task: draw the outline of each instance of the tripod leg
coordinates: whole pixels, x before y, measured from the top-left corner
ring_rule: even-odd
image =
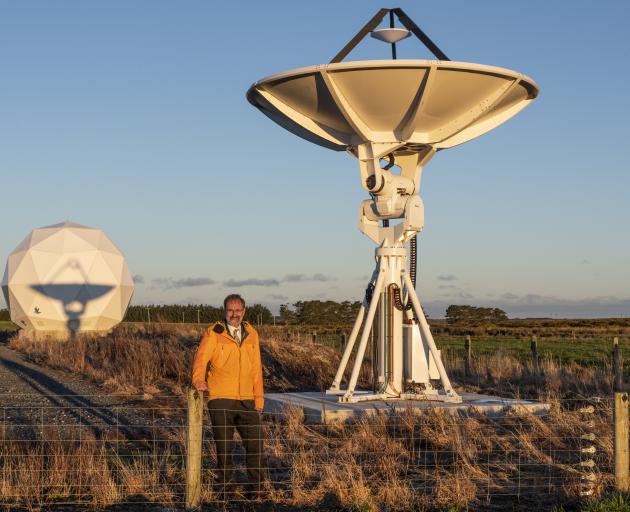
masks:
[[[367,316],[363,330],[353,369],[346,393],[345,392],[344,398],[352,397],[356,385],[365,352],[370,331],[380,298],[380,294],[383,288],[385,277],[384,269],[379,269],[379,273],[373,293],[373,298],[369,306]]]
[[[364,317],[366,301],[364,300],[361,305],[354,324],[353,329],[347,343],[339,366],[333,382],[329,390],[332,392],[339,391],[339,387],[349,359],[352,351],[359,331]]]
[[[413,307],[420,325],[421,332],[428,344],[430,351],[433,356],[435,362],[446,394],[450,396],[458,396],[453,389],[443,364],[436,345],[425,318],[420,302],[408,273],[404,272],[402,276],[412,302]]]

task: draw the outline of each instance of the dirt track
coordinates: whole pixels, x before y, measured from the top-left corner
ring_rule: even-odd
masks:
[[[115,429],[127,437],[143,436],[154,427],[175,427],[183,425],[184,418],[181,401],[173,399],[167,401],[163,399],[155,400],[143,395],[109,394],[99,386],[65,373],[37,365],[25,359],[23,355],[7,347],[6,343],[0,341],[0,424],[11,425],[23,431],[38,433],[47,425],[62,426],[81,426],[93,429],[95,433]]]

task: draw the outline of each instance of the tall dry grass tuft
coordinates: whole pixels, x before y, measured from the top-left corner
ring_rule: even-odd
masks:
[[[75,427],[68,436],[69,430],[47,426],[35,436],[32,431],[26,440],[24,433],[12,427],[4,425],[4,439],[0,443],[0,506],[21,506],[31,509],[46,508],[51,505],[78,504],[103,507],[130,500],[152,503],[177,503],[181,501],[183,477],[183,447],[177,442],[166,444],[151,452],[135,450],[124,446],[114,446],[103,438],[96,438],[91,430]]]
[[[597,494],[609,487],[611,462],[610,403],[596,404],[596,412],[586,419],[578,403],[556,401],[547,416],[537,416],[525,411],[514,411],[500,418],[475,415],[462,416],[435,409],[420,413],[409,411],[399,415],[380,414],[347,422],[327,425],[305,423],[303,413],[296,409],[288,410],[285,416],[265,423],[265,447],[269,477],[269,504],[275,506],[319,509],[408,510],[414,508],[457,507],[481,510],[517,498],[544,506],[558,502],[574,502],[580,498],[582,471],[580,467],[583,434],[597,432],[597,466],[593,471],[597,480],[595,490]],[[40,508],[62,503],[80,503],[100,507],[131,501],[153,503],[178,504],[183,498],[184,468],[184,428],[170,435],[160,435],[156,442],[114,441],[108,436],[95,437],[93,432],[77,427],[72,430],[49,427],[25,440],[24,433],[6,425],[0,447],[0,504]],[[205,437],[203,497],[208,503],[218,499],[212,488],[215,460],[212,443]],[[244,474],[243,457],[237,458],[241,478]]]
[[[577,403],[556,400],[549,416],[536,416],[526,411],[514,411],[501,418],[492,418],[482,415],[461,416],[436,409],[424,413],[410,412],[396,416],[379,414],[343,424],[307,425],[299,411],[288,411],[284,421],[270,424],[267,438],[272,478],[276,489],[285,489],[273,495],[277,503],[319,508],[352,507],[369,510],[409,510],[412,504],[419,507],[465,507],[481,509],[516,497],[543,505],[555,504],[559,500],[570,503],[580,499],[583,471],[579,463],[584,459],[582,435],[588,432],[597,432],[597,468],[592,470],[597,481],[596,495],[610,483],[605,475],[611,466],[610,439],[610,407],[603,404],[591,419],[585,420]]]
[[[47,340],[36,341],[23,335],[15,336],[10,340],[9,346],[27,355],[33,362],[54,368],[73,372],[117,391],[133,393],[142,390],[154,393],[159,388],[171,392],[182,393],[189,382],[189,370],[192,360],[192,340],[163,333],[159,336],[149,338],[139,333],[128,334],[123,331],[116,331],[107,337],[83,335],[74,340],[65,341]]]
[[[47,339],[37,340],[23,334],[13,335],[9,342],[10,348],[20,351],[37,364],[72,372],[117,392],[133,393],[143,391],[152,394],[163,393],[183,395],[190,382],[190,373],[194,354],[202,335],[202,329],[185,324],[181,327],[174,325],[147,324],[146,326],[120,326],[106,336],[83,334],[73,340],[63,341]],[[333,379],[339,357],[336,350],[327,346],[307,344],[303,345],[262,338],[261,345],[266,391],[322,390],[329,386]]]
[[[556,398],[568,398],[598,396],[608,396],[612,392],[613,372],[610,362],[604,361],[589,366],[581,365],[573,361],[562,363],[553,358],[542,358],[537,372],[531,363],[522,363],[514,357],[500,351],[495,354],[476,356],[472,362],[470,375],[465,374],[463,357],[453,352],[446,352],[444,364],[452,378],[463,390],[497,395],[506,397],[529,398],[545,400]]]

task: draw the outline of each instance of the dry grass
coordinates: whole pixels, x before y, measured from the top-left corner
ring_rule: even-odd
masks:
[[[194,352],[202,335],[202,329],[192,326],[150,324],[142,327],[132,326],[120,326],[107,336],[81,335],[76,340],[64,341],[47,339],[35,340],[25,335],[14,335],[9,342],[9,346],[25,355],[35,363],[80,375],[113,391],[132,393],[143,391],[153,395],[159,393],[183,395],[190,382],[190,374]],[[266,391],[322,390],[329,386],[332,381],[339,357],[334,349],[319,344],[316,349],[309,341],[302,344],[262,337],[261,347]]]
[[[370,510],[403,510],[460,506],[481,509],[516,499],[547,506],[560,500],[566,503],[578,501],[582,473],[577,463],[582,460],[580,435],[593,429],[601,434],[597,440],[599,467],[605,470],[610,466],[609,408],[605,403],[598,407],[597,414],[587,421],[578,411],[571,411],[556,401],[549,416],[542,418],[524,412],[492,420],[485,416],[464,417],[436,410],[421,415],[411,413],[396,417],[381,415],[342,425],[318,426],[304,425],[300,411],[288,411],[285,422],[271,425],[269,453],[274,481],[283,482],[283,472],[288,474],[290,492],[284,497],[286,502],[303,507],[352,507]],[[606,474],[596,471],[598,493],[608,482]]]
[[[574,504],[580,500],[584,473],[593,473],[595,496],[609,488],[612,449],[610,401],[593,402],[584,397],[609,394],[612,377],[608,366],[588,367],[543,360],[539,374],[531,367],[505,355],[497,354],[476,359],[470,376],[464,377],[463,361],[449,355],[446,362],[454,381],[463,389],[497,393],[504,396],[542,397],[553,405],[544,417],[516,411],[496,420],[482,415],[456,415],[437,410],[393,416],[381,414],[341,424],[313,425],[305,423],[302,411],[295,409],[265,423],[266,454],[269,477],[269,507],[322,510],[442,510],[450,507],[477,510],[512,506],[545,510],[557,504]],[[20,436],[7,425],[0,443],[0,503],[36,508],[60,502],[81,502],[97,508],[135,500],[173,504],[182,502],[184,433],[181,429],[163,436],[159,444],[113,444],[107,434],[98,438],[86,431],[79,442],[61,438],[58,430],[48,429],[32,441],[9,441]],[[13,339],[10,344],[38,362],[78,373],[119,390],[148,390],[150,386],[180,394],[187,385],[190,360],[200,332],[179,330],[129,331],[118,330],[108,337],[82,338],[70,344],[56,342],[34,343],[23,337]],[[339,357],[327,347],[266,339],[262,345],[268,390],[321,389],[331,382]],[[203,498],[207,503],[216,499],[211,486],[215,461],[213,445],[206,439]],[[585,471],[578,463],[588,457],[579,451],[588,444],[582,438],[595,432],[596,468]],[[594,414],[583,414],[580,408],[589,403],[595,406]],[[242,469],[242,454],[237,458]]]
[[[177,494],[181,492],[182,470],[173,466],[173,460],[182,460],[183,447],[179,445],[163,446],[159,452],[149,453],[118,451],[103,438],[96,438],[89,429],[74,430],[75,438],[62,437],[62,429],[47,427],[36,436],[23,440],[23,433],[4,425],[3,438],[0,442],[1,461],[0,478],[0,505],[17,505],[30,509],[39,509],[55,504],[89,504],[95,507],[106,507],[134,497],[146,502],[173,503],[180,501]],[[173,457],[173,452],[179,453],[178,457]]]
[[[294,507],[298,509],[417,510],[459,506],[472,509],[483,509],[517,499],[524,503],[545,507],[557,502],[576,502],[579,498],[580,434],[585,431],[597,430],[600,468],[610,467],[610,437],[605,427],[610,419],[610,408],[604,404],[592,418],[596,424],[588,428],[579,411],[570,411],[556,403],[549,417],[542,418],[523,413],[492,420],[484,416],[463,417],[434,410],[425,414],[381,415],[344,424],[306,425],[300,410],[289,410],[282,421],[266,423],[266,449],[269,471],[269,505]],[[19,434],[7,427],[1,443],[0,502],[35,509],[61,503],[81,503],[100,508],[128,501],[175,504],[183,500],[183,440],[162,441],[152,450],[136,450],[129,444],[113,445],[103,437],[97,439],[87,431],[81,431],[81,440],[61,438],[58,430],[48,428],[35,439],[18,442]],[[208,441],[203,496],[206,503],[217,499],[210,484],[214,465],[212,445]],[[605,472],[596,471],[598,493],[609,483]]]
[[[588,366],[578,364],[573,361],[562,363],[553,358],[541,358],[537,372],[531,363],[524,364],[513,357],[499,352],[493,355],[480,356],[473,359],[470,375],[465,375],[463,358],[447,352],[444,362],[451,378],[466,390],[509,397],[532,398],[546,400],[561,398],[575,398],[597,396],[609,396],[612,391],[613,373],[611,364],[605,361]]]

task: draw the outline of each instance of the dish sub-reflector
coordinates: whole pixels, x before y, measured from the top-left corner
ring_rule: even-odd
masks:
[[[340,151],[349,149],[365,143],[408,143],[406,150],[413,149],[413,145],[430,146],[437,150],[451,147],[471,140],[495,128],[525,108],[538,94],[538,86],[531,78],[508,69],[478,64],[422,60],[392,60],[388,61],[354,61],[307,67],[275,75],[259,81],[250,87],[246,96],[250,102],[278,124],[300,137],[325,147]]]

